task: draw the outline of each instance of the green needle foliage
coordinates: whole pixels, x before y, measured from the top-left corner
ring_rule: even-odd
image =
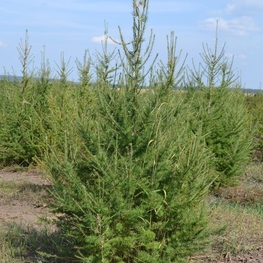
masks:
[[[80,142],[73,141],[71,137],[65,134],[64,139],[64,148],[59,150],[55,149],[47,156],[46,166],[53,179],[54,187],[53,194],[57,200],[54,211],[63,214],[60,223],[65,230],[79,242],[79,257],[85,262],[172,262],[180,258],[184,258],[195,251],[200,249],[200,242],[206,226],[206,208],[204,204],[204,198],[212,181],[209,171],[208,160],[209,156],[199,135],[191,132],[186,122],[187,114],[183,111],[174,118],[174,107],[169,103],[152,105],[152,94],[146,93],[139,97],[136,112],[135,125],[129,115],[128,111],[130,104],[126,90],[120,91],[109,89],[106,95],[111,97],[111,104],[104,104],[97,116],[95,121],[87,121],[78,125]],[[133,134],[133,124],[140,128]],[[100,103],[104,102],[102,97]]]
[[[28,85],[30,80],[30,76],[28,72],[28,67],[33,60],[33,56],[31,53],[32,46],[29,43],[28,30],[26,30],[24,43],[21,38],[21,40],[17,49],[17,50],[19,54],[19,58],[22,68],[21,72],[22,74],[22,83],[21,81],[22,89],[22,93],[24,93]]]
[[[213,155],[214,169],[218,174],[214,187],[234,185],[238,177],[242,175],[245,166],[249,160],[253,133],[250,127],[249,115],[246,108],[244,95],[236,85],[232,68],[233,60],[229,63],[227,59],[224,55],[224,46],[218,55],[218,40],[216,37],[215,48],[213,52],[208,46],[204,46],[204,52],[201,56],[204,62],[204,65],[201,64],[201,70],[197,70],[191,71],[192,78],[189,85],[187,97],[193,102],[196,114],[196,118],[202,123],[202,127],[203,133],[206,137],[206,144]]]
[[[31,164],[35,155],[40,155],[40,146],[44,147],[41,141],[42,132],[39,125],[39,116],[37,111],[38,107],[38,96],[35,94],[32,86],[28,86],[22,95],[15,85],[6,79],[1,86],[2,90],[1,94],[0,117],[0,162],[1,166],[16,164],[27,166]]]
[[[182,84],[184,77],[183,75],[185,68],[184,66],[186,61],[187,56],[185,56],[185,58],[178,71],[177,68],[182,52],[181,50],[178,56],[176,56],[176,47],[177,39],[174,35],[174,34],[173,30],[170,35],[170,39],[167,35],[167,52],[168,56],[167,57],[168,59],[166,64],[165,64],[161,61],[159,66],[160,66],[159,72],[157,72],[157,87],[161,88],[163,90],[163,94],[167,94],[167,90],[171,90],[178,88]]]
[[[95,56],[95,62],[94,62],[98,81],[98,85],[104,86],[106,85],[110,85],[114,86],[117,84],[116,81],[117,71],[119,67],[117,62],[116,59],[117,53],[116,55],[115,48],[112,52],[108,52],[108,38],[109,40],[108,33],[107,24],[105,24],[105,30],[104,34],[105,38],[105,43],[102,42],[102,51],[103,49],[102,55],[100,52],[96,51]]]
[[[147,42],[145,38],[148,18],[149,0],[133,0],[132,41],[126,42],[119,27],[120,41],[115,43],[120,46],[120,50],[109,51],[107,47],[108,32],[106,27],[102,53],[96,52],[93,59],[86,50],[82,62],[76,60],[80,83],[70,83],[67,78],[71,73],[70,60],[66,61],[62,52],[61,64],[57,66],[58,81],[51,81],[51,70],[43,52],[41,65],[37,78],[29,77],[28,68],[31,58],[27,34],[25,44],[20,45],[19,51],[23,77],[22,82],[0,81],[0,166],[15,164],[29,165],[37,161],[46,170],[53,184],[52,194],[55,200],[51,205],[58,218],[57,223],[64,233],[74,239],[76,256],[82,262],[132,263],[139,262],[150,263],[185,262],[188,256],[203,249],[211,232],[207,231],[208,211],[206,198],[211,188],[233,184],[241,173],[249,155],[252,138],[249,117],[244,102],[244,95],[236,88],[232,67],[233,61],[229,62],[224,55],[224,47],[218,55],[217,39],[214,52],[204,45],[203,63],[200,68],[190,71],[187,91],[177,89],[185,83],[185,58],[178,68],[181,51],[176,57],[176,39],[173,32],[167,39],[167,63],[160,62],[155,71],[156,54],[150,64],[155,37],[152,31]]]
[[[88,50],[86,50],[84,56],[83,55],[83,60],[82,64],[77,58],[76,63],[79,75],[80,89],[82,90],[89,86],[91,81],[92,76],[90,72],[91,66],[91,59],[87,57],[88,53]]]
[[[255,134],[254,133],[253,148],[253,159],[256,161],[262,162],[263,158],[262,159],[263,153],[263,106],[262,108],[263,102],[263,95],[261,91],[260,93],[253,96],[246,96],[246,103],[247,107],[252,119],[252,124],[254,128]]]
[[[44,68],[42,68],[42,76],[39,80],[35,80],[29,73],[28,67],[33,59],[33,55],[31,55],[31,46],[29,42],[28,32],[26,30],[25,41],[21,41],[18,48],[19,58],[22,68],[22,81],[19,81],[15,76],[15,81],[11,81],[7,79],[1,81],[0,116],[0,165],[3,166],[17,164],[25,166],[32,164],[35,156],[40,156],[40,150],[43,145],[42,134],[43,136],[44,131],[40,129],[40,115],[45,112],[44,106],[45,98],[45,93],[48,87],[48,83],[43,80],[48,78],[44,74]]]
[[[141,51],[143,40],[143,35],[138,34],[138,28],[146,28],[148,1],[133,1],[134,15],[134,33],[133,46],[137,55],[132,58],[126,51],[127,45],[122,41],[122,45],[128,62],[121,64],[128,76],[119,89],[112,88],[107,79],[99,77],[97,84],[92,91],[93,101],[85,115],[78,115],[78,107],[71,95],[64,101],[65,107],[60,113],[59,108],[50,107],[50,125],[52,134],[58,133],[56,141],[48,145],[44,162],[45,168],[51,176],[54,188],[52,193],[56,200],[53,212],[61,214],[59,225],[78,241],[78,257],[84,262],[172,262],[182,260],[202,247],[206,233],[207,215],[207,208],[204,201],[210,185],[213,180],[210,175],[209,152],[205,146],[205,141],[200,131],[193,132],[188,120],[192,120],[191,105],[183,104],[183,94],[174,92],[171,87],[171,80],[163,82],[163,89],[141,91],[141,86],[145,77]],[[172,67],[168,79],[174,72],[176,67]],[[142,16],[138,7],[143,7]]]

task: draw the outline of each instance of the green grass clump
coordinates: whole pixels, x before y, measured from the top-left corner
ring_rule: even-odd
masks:
[[[59,263],[66,262],[64,263],[80,262],[72,256],[74,252],[74,245],[73,241],[63,235],[63,232],[57,231],[52,231],[48,230],[48,226],[37,230],[31,227],[26,227],[22,225],[12,224],[7,226],[1,226],[0,237],[1,246],[0,253],[0,261],[3,263],[11,263],[44,262]]]

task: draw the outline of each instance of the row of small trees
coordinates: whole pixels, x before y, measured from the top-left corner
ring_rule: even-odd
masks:
[[[0,160],[3,165],[9,165],[13,163],[26,164],[38,163],[44,168],[53,184],[52,194],[54,198],[53,211],[62,214],[58,223],[65,232],[76,240],[76,256],[83,262],[179,262],[203,247],[207,236],[212,233],[206,229],[209,209],[206,200],[207,194],[215,188],[235,183],[235,179],[240,176],[249,157],[252,139],[249,118],[244,101],[244,96],[239,89],[229,88],[235,86],[231,65],[224,56],[224,49],[217,55],[217,40],[213,53],[208,47],[204,47],[203,66],[200,70],[188,70],[188,81],[185,75],[185,62],[178,69],[178,57],[176,57],[176,39],[173,34],[167,40],[168,57],[166,63],[161,63],[158,70],[154,71],[153,63],[146,71],[145,66],[151,56],[155,35],[150,35],[149,41],[144,50],[144,37],[147,23],[149,0],[139,1],[133,0],[133,38],[130,44],[126,43],[120,28],[120,45],[123,49],[123,54],[108,53],[106,41],[102,54],[97,53],[94,61],[85,53],[83,62],[76,61],[80,76],[80,82],[76,84],[67,81],[68,68],[63,58],[59,72],[60,80],[50,82],[50,69],[47,61],[43,60],[38,78],[30,78],[25,74],[22,83],[5,81],[1,81]],[[184,86],[186,90],[174,90],[175,87]],[[91,73],[92,65],[94,69],[96,79]],[[117,68],[115,61],[116,56],[119,56]]]

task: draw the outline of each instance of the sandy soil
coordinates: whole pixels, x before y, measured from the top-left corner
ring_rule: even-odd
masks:
[[[0,223],[5,226],[14,223],[29,226],[37,227],[39,222],[39,217],[51,217],[52,215],[47,207],[47,203],[49,198],[46,188],[50,187],[50,184],[44,177],[41,173],[36,171],[26,172],[15,172],[4,170],[0,170],[0,182],[10,182],[10,184],[14,183],[18,189],[15,193],[11,193],[7,196],[2,196],[0,193]]]

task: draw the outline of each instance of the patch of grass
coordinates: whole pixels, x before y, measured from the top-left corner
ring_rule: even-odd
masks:
[[[15,224],[11,224],[8,228],[0,231],[0,263],[27,263],[31,262],[42,263],[46,262],[57,263],[63,262],[64,263],[79,262],[74,258],[72,257],[74,244],[70,238],[64,236],[62,232],[58,231],[50,231],[48,225],[40,230],[37,230],[33,228],[24,227],[24,226]]]
[[[74,257],[73,259],[74,244],[71,238],[67,237],[52,223],[52,220],[42,218],[41,224],[35,225],[26,225],[14,223],[10,219],[9,223],[0,223],[0,263],[28,263],[30,262],[41,263],[47,262],[56,263],[64,262],[62,263],[78,262]],[[51,198],[45,188],[51,186],[37,185],[27,182],[22,182],[8,181],[0,180],[0,205],[5,205],[12,204],[13,201],[29,205],[40,205],[48,202]]]
[[[211,224],[223,224],[227,226],[225,233],[217,238],[217,248],[218,249],[225,253],[230,252],[236,253],[244,250],[245,251],[254,250],[261,246],[263,240],[262,236],[263,232],[263,164],[258,164],[255,163],[248,165],[243,177],[237,187],[232,187],[226,188],[221,191],[221,194],[216,202],[212,202]]]
[[[6,204],[14,200],[21,201],[25,201],[29,203],[40,203],[44,201],[46,202],[46,198],[50,198],[46,190],[49,186],[39,185],[34,184],[27,182],[16,183],[13,181],[0,181],[0,203],[2,204]]]
[[[242,205],[236,204],[230,204],[227,202],[222,201],[213,207],[211,214],[211,220],[210,222],[211,226],[218,225],[222,225],[226,226],[226,230],[214,239],[213,249],[218,253],[225,253],[223,254],[232,253],[237,253],[243,251],[249,251],[254,250],[261,247],[263,239],[262,237],[263,229],[262,205],[260,209]]]
[[[241,205],[245,209],[252,209],[257,208],[258,211],[260,211],[263,204],[263,164],[251,164],[247,167],[243,177],[240,180],[237,186],[220,188],[214,194],[220,199],[226,200],[228,203]]]
[[[17,186],[15,182],[13,181],[0,181],[0,200],[5,197],[5,198],[10,195],[15,191],[17,190]]]
[[[221,262],[230,262],[231,257],[235,255],[241,255],[249,252],[256,251],[262,247],[263,239],[263,222],[262,205],[257,207],[253,204],[254,208],[248,204],[244,205],[245,204],[229,203],[228,201],[221,198],[217,198],[210,202],[211,210],[209,226],[212,230],[216,226],[223,229],[220,233],[211,237],[210,244],[204,253],[197,254],[190,258],[190,263]]]
[[[29,167],[26,167],[18,165],[12,165],[10,166],[4,167],[4,171],[7,172],[27,172],[29,169]]]
[[[238,185],[234,187],[221,188],[215,194],[210,196],[208,201],[211,208],[210,219],[210,223],[209,227],[214,228],[215,226],[224,228],[225,230],[216,235],[211,238],[211,245],[207,248],[206,252],[192,257],[190,262],[220,262],[232,255],[237,255],[248,252],[254,251],[261,247],[263,242],[263,164],[255,163],[249,165],[244,173],[244,175],[240,180]]]
[[[258,163],[260,164],[254,163],[247,167],[245,175],[243,181],[246,184],[250,183],[249,184],[262,189],[263,187],[263,163]]]

